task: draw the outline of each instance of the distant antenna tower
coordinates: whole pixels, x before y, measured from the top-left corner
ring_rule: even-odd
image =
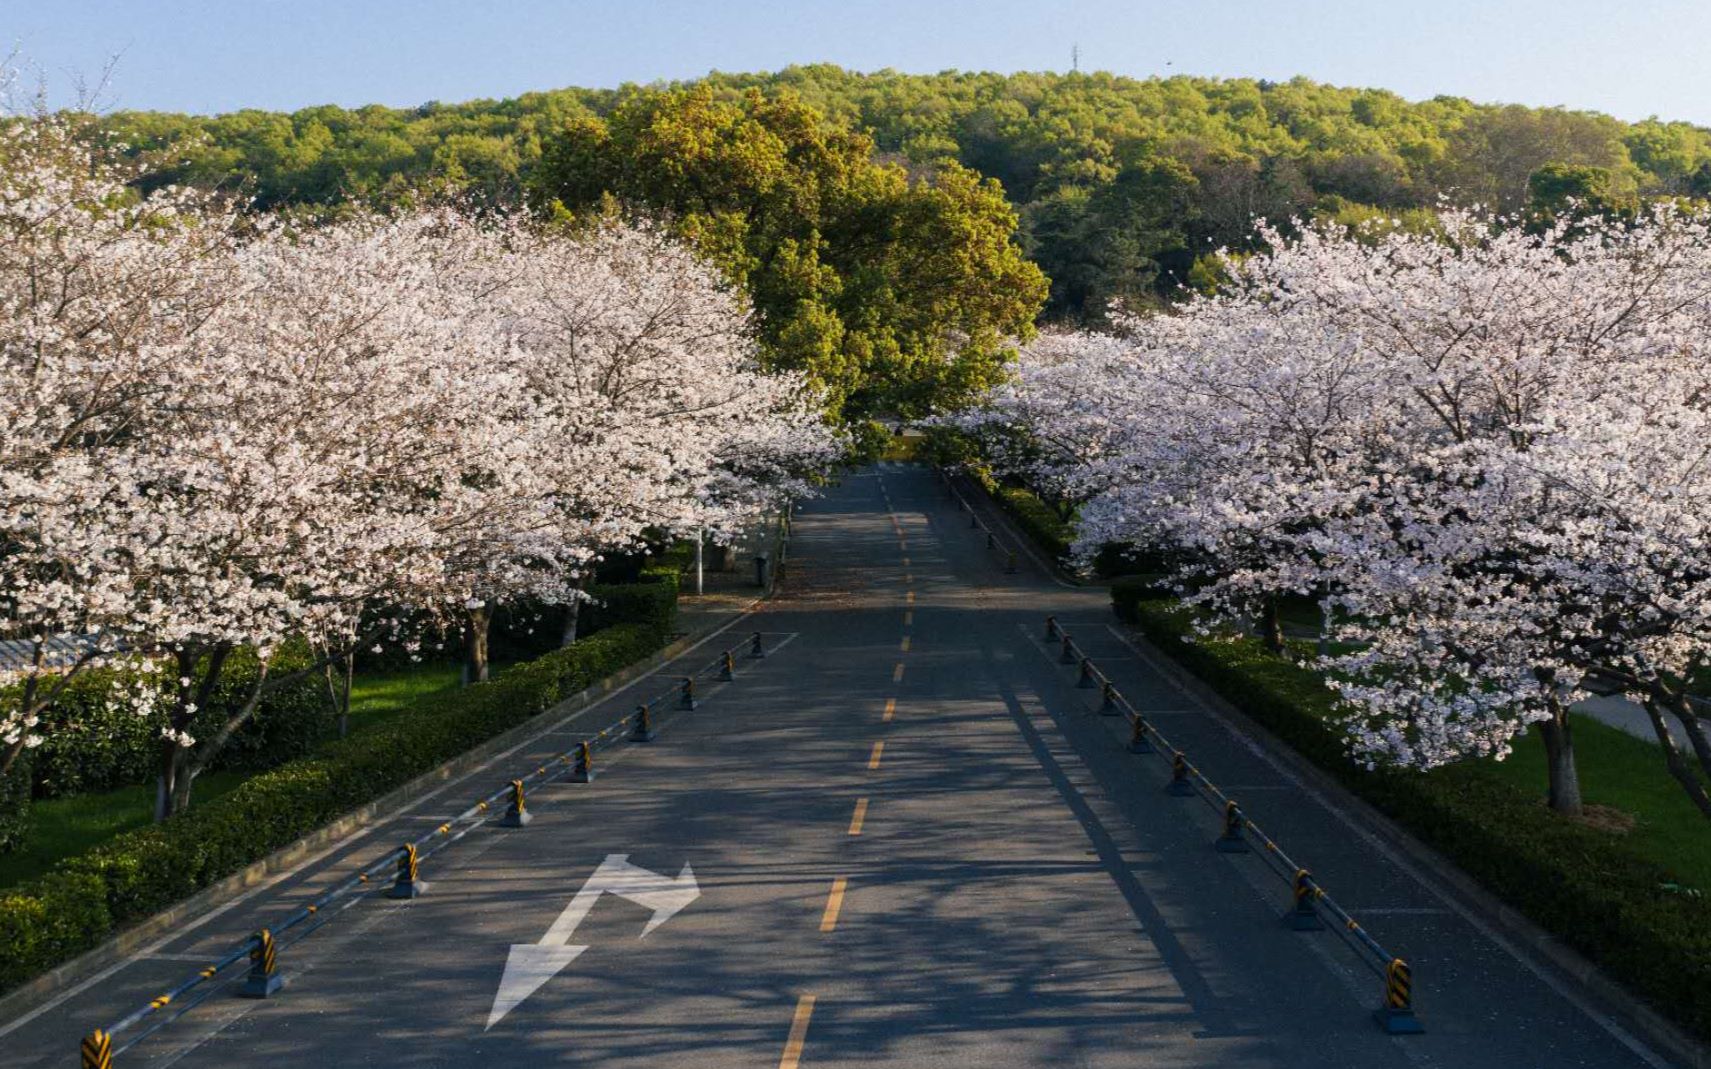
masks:
[[[1079,72],[1079,65],[1080,53],[1079,44],[1072,44],[1072,72]]]

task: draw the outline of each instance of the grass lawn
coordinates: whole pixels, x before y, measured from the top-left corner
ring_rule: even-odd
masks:
[[[83,852],[116,835],[146,825],[152,818],[155,786],[147,783],[106,792],[36,802],[32,807],[32,826],[23,848],[0,856],[0,889],[40,876],[61,859]],[[459,685],[460,671],[458,665],[426,664],[390,671],[359,675],[353,682],[349,732],[355,736],[406,712],[419,697]],[[193,801],[206,801],[231,791],[243,782],[248,773],[237,771],[215,771],[196,778]]]
[[[1572,728],[1584,802],[1611,807],[1632,815],[1637,821],[1632,831],[1614,834],[1641,855],[1674,873],[1681,882],[1711,895],[1711,826],[1665,769],[1657,746],[1584,715],[1574,714]],[[1544,749],[1535,732],[1529,732],[1516,746],[1514,755],[1502,762],[1485,762],[1491,775],[1544,798],[1547,780]]]

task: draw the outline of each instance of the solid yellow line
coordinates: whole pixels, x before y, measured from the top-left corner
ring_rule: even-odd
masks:
[[[864,797],[857,800],[847,834],[853,836],[860,836],[868,807],[868,799]]]
[[[798,1069],[800,1057],[804,1044],[809,1023],[815,1003],[815,995],[802,995],[799,999],[793,1018],[788,1038],[779,1065],[779,1069]]]
[[[906,610],[903,617],[903,626],[912,626],[913,615],[912,610]]]
[[[904,671],[904,666],[902,662],[898,662],[894,668],[893,679],[893,683],[900,682]]]
[[[895,711],[896,698],[888,698],[884,710],[882,719],[888,722],[893,718]]]
[[[847,885],[847,881],[843,876],[834,879],[820,925],[820,932],[825,933],[832,932],[835,928]]]
[[[904,636],[901,640],[900,648],[901,652],[907,652],[910,650],[911,638],[910,636]]]
[[[869,770],[876,770],[879,766],[884,746],[883,740],[874,741],[869,761],[867,766]]]

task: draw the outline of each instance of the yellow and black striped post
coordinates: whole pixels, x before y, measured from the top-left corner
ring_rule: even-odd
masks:
[[[680,691],[680,707],[685,710],[692,710],[696,709],[695,686],[693,677],[685,677],[681,680]]]
[[[647,743],[653,741],[657,733],[652,727],[649,706],[645,703],[638,705],[635,717],[635,724],[629,741],[640,743]]]
[[[239,993],[244,998],[267,998],[283,987],[284,979],[277,966],[277,947],[269,929],[263,928],[254,934],[249,954],[250,970]]]
[[[83,1038],[80,1044],[81,1065],[82,1069],[112,1069],[112,1039],[106,1032],[97,1028]]]
[[[759,659],[764,658],[765,654],[763,644],[762,632],[757,631],[752,634],[749,656],[752,659]]]
[[[1137,714],[1132,721],[1132,729],[1128,747],[1129,753],[1142,754],[1154,752],[1154,748],[1150,742],[1148,726],[1142,717]]]
[[[427,882],[419,879],[419,857],[417,847],[411,843],[407,843],[402,846],[397,866],[394,884],[386,893],[387,897],[395,899],[412,899],[418,897],[428,889]]]
[[[1235,800],[1227,800],[1224,809],[1224,823],[1222,832],[1214,844],[1217,851],[1229,853],[1243,853],[1250,852],[1250,848],[1243,833],[1246,821],[1244,816]]]
[[[524,784],[521,779],[513,779],[510,783],[510,795],[506,812],[499,822],[500,826],[518,828],[525,826],[532,820],[532,815],[527,811],[525,797]]]
[[[1308,931],[1321,930],[1324,926],[1314,905],[1321,892],[1306,868],[1297,869],[1293,880],[1292,907],[1284,913],[1283,919],[1287,926],[1296,931]]]
[[[1072,640],[1068,632],[1062,632],[1060,660],[1061,664],[1073,664],[1077,661]]]
[[[1387,964],[1385,971],[1385,988],[1383,1004],[1374,1014],[1376,1020],[1387,1033],[1392,1035],[1419,1034],[1425,1031],[1413,1012],[1411,972],[1406,962],[1396,957]]]
[[[1092,662],[1090,658],[1083,656],[1080,662],[1079,676],[1076,685],[1080,689],[1092,689],[1097,683]]]
[[[1191,797],[1195,793],[1193,785],[1188,776],[1188,769],[1184,754],[1179,750],[1173,752],[1172,761],[1172,777],[1165,789],[1169,795],[1184,797]]]
[[[570,782],[577,783],[591,783],[594,777],[594,771],[592,765],[592,752],[589,744],[586,740],[578,743],[574,767],[570,777]]]
[[[1101,691],[1101,702],[1100,711],[1102,715],[1115,716],[1119,713],[1116,688],[1110,680],[1106,679],[1102,684]]]
[[[727,651],[722,655],[719,681],[729,682],[734,680],[734,661],[731,653]]]
[[[1048,616],[1046,619],[1045,638],[1048,642],[1057,640],[1059,636],[1058,628],[1055,616]]]

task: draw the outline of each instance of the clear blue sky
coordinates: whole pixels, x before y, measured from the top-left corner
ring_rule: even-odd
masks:
[[[1052,2],[1048,0],[792,0],[67,0],[0,0],[0,35],[47,78],[56,102],[64,101],[75,74],[92,75],[120,54],[107,106],[212,112],[248,107],[290,109],[318,103],[403,105],[513,95],[529,90],[694,77],[711,69],[748,72],[823,60],[862,70],[1065,70],[1078,43],[1084,67],[1138,76],[1179,73],[1283,79],[1299,74],[1335,84],[1387,87],[1413,99],[1449,93],[1479,100],[1591,108],[1632,120],[1653,114],[1711,124],[1711,2],[1700,0],[1178,0]]]

